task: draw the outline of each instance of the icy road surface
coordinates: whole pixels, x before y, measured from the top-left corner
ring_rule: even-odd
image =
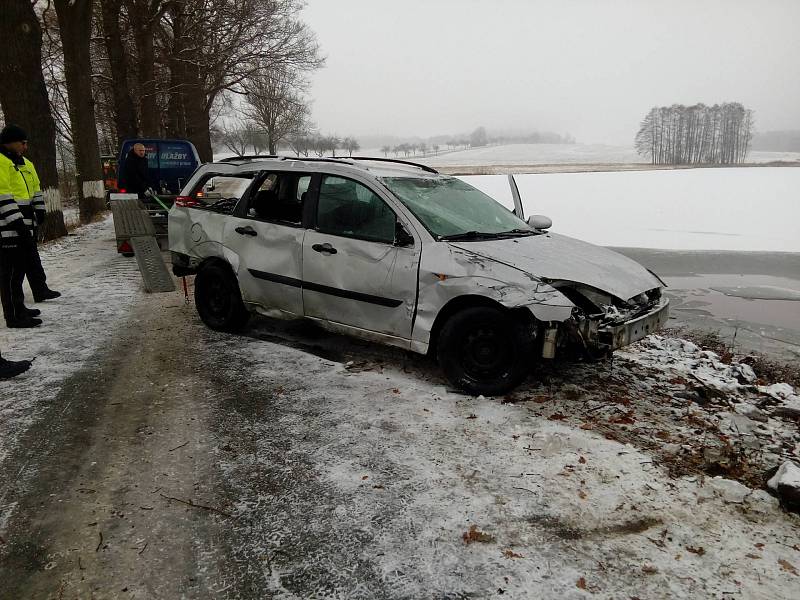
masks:
[[[778,413],[796,399],[796,389],[756,380],[748,365],[726,362],[688,342],[656,336],[602,364],[569,364],[537,369],[526,384],[508,398],[476,398],[454,393],[429,361],[400,352],[335,336],[306,325],[257,319],[244,335],[219,334],[205,328],[180,294],[144,295],[133,261],[114,254],[112,225],[106,220],[45,250],[44,261],[64,299],[43,305],[45,324],[40,330],[0,330],[0,345],[11,356],[39,356],[30,373],[0,385],[0,599],[9,598],[379,598],[661,598],[796,598],[800,583],[800,516],[784,512],[761,487],[766,469],[800,457],[797,423]]]

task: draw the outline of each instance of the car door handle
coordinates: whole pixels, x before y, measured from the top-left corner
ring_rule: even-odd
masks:
[[[323,244],[316,244],[312,245],[312,249],[317,252],[331,254],[336,254],[337,250],[328,243]]]
[[[256,231],[251,227],[250,226],[247,226],[243,227],[236,227],[235,230],[238,233],[242,235],[254,236],[258,235]]]

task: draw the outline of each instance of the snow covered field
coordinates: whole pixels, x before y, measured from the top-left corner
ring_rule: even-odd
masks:
[[[800,252],[800,168],[762,167],[621,172],[534,174],[515,176],[527,215],[544,214],[553,220],[553,231],[601,245],[666,249]],[[502,175],[463,176],[462,178],[507,206],[513,207],[507,177]]]
[[[438,156],[412,157],[408,160],[422,162],[435,167],[444,166],[517,165],[548,164],[613,164],[648,163],[645,159],[637,154],[633,147],[592,144],[509,144],[505,145],[480,147],[472,149],[443,152]],[[748,156],[747,162],[760,163],[776,161],[800,161],[800,153],[752,151]],[[383,156],[374,152],[371,156]]]
[[[545,214],[553,220],[553,231],[601,245],[665,249],[800,252],[800,168],[772,167],[744,168],[723,168],[528,174],[515,175],[527,214]],[[451,165],[620,163],[641,162],[630,148],[611,146],[532,144],[488,147],[449,153],[436,157],[409,157],[405,159],[435,166]],[[509,207],[513,207],[506,175],[475,175],[460,177]],[[753,152],[750,161],[800,160],[800,153],[775,153]],[[383,156],[378,150],[364,150],[361,155]],[[232,154],[223,152],[214,156],[218,160]]]
[[[598,144],[507,144],[450,151],[443,145],[438,154],[404,156],[401,152],[397,157],[390,151],[387,157],[427,164],[435,167],[464,166],[576,164],[631,164],[638,163],[647,164],[646,160],[637,154],[633,147]],[[748,156],[748,163],[764,163],[776,161],[800,162],[800,152],[775,152],[753,151]],[[384,153],[378,148],[363,148],[357,154],[361,156],[384,157]],[[234,156],[233,152],[221,149],[214,154],[215,161]],[[278,154],[294,156],[290,149],[280,149]],[[340,151],[337,155],[346,158],[346,152]]]

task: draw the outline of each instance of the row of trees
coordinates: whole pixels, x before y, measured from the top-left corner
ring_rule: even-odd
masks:
[[[212,139],[238,156],[244,156],[251,152],[255,154],[276,154],[279,147],[287,147],[298,156],[302,155],[306,157],[313,155],[320,157],[330,154],[335,157],[337,150],[343,150],[351,156],[361,148],[360,143],[353,137],[341,138],[335,135],[326,135],[308,130],[312,128],[308,122],[302,122],[295,130],[288,130],[286,135],[277,138],[269,133],[266,127],[256,121],[239,121],[224,123]]]
[[[440,149],[440,145],[436,144],[431,144],[430,146],[424,142],[419,143],[404,143],[392,146],[388,145],[381,146],[381,151],[386,158],[392,152],[396,158],[402,154],[405,157],[419,153],[424,156],[429,152],[437,155]]]
[[[642,122],[635,139],[637,153],[648,158],[652,164],[735,164],[744,162],[751,147],[754,126],[753,111],[745,108],[741,103],[724,103],[711,106],[700,104],[686,106],[677,104],[667,107],[653,107]]]
[[[335,135],[323,135],[318,133],[300,134],[290,136],[287,141],[288,145],[291,149],[298,157],[302,155],[307,158],[312,153],[319,158],[329,154],[335,158],[337,150],[344,150],[350,156],[361,149],[360,143],[353,137],[340,138]]]
[[[9,84],[0,86],[0,104],[5,122],[17,123],[29,132],[32,159],[37,165],[52,208],[59,204],[57,156],[72,163],[82,220],[87,220],[102,204],[101,150],[114,153],[122,139],[134,137],[178,137],[193,141],[203,161],[212,160],[211,130],[222,112],[241,109],[263,121],[267,146],[273,151],[281,139],[302,128],[308,114],[305,92],[305,73],[322,65],[315,37],[299,19],[300,0],[3,0],[3,17],[0,21],[0,78]]]
[[[490,145],[515,143],[522,144],[575,144],[575,139],[568,134],[562,135],[551,132],[542,132],[536,131],[528,133],[518,133],[514,134],[502,133],[488,133],[485,127],[480,126],[467,135],[448,138],[442,141],[447,148],[452,150],[479,147]]]
[[[481,147],[491,145],[514,143],[539,143],[572,144],[576,142],[568,133],[564,136],[549,132],[536,132],[512,135],[506,134],[494,134],[490,135],[484,127],[480,126],[467,135],[455,136],[442,136],[430,138],[429,142],[406,142],[394,145],[383,145],[380,150],[386,157],[392,152],[396,158],[402,154],[405,157],[418,155],[438,154],[440,150],[445,148],[450,151]]]

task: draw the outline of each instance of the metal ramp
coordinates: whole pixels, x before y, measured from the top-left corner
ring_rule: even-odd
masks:
[[[111,201],[111,206],[118,248],[123,241],[128,241],[132,247],[142,277],[145,290],[150,293],[170,292],[175,290],[174,281],[164,262],[159,245],[155,237],[156,233],[152,220],[141,201],[137,199],[121,199]]]

